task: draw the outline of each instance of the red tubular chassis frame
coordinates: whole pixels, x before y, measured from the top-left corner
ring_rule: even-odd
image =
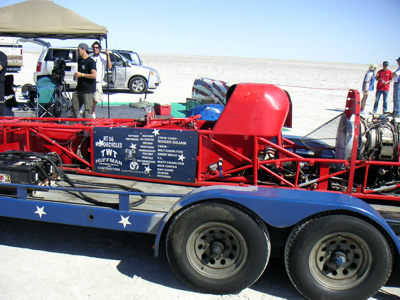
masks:
[[[16,118],[6,117],[0,118],[0,153],[10,150],[40,152],[56,152],[62,159],[63,169],[83,174],[110,176],[110,174],[95,173],[93,151],[94,144],[93,133],[96,128],[135,128],[167,130],[194,131],[198,132],[197,165],[194,183],[171,181],[177,184],[199,186],[222,184],[239,185],[259,185],[282,188],[315,190],[345,193],[366,200],[382,200],[399,201],[399,196],[381,193],[380,189],[368,188],[367,183],[372,175],[369,171],[372,166],[381,166],[400,167],[400,162],[357,160],[360,122],[360,99],[358,91],[350,90],[347,99],[345,112],[346,118],[354,120],[354,134],[351,160],[321,158],[314,156],[306,157],[299,154],[299,150],[306,150],[305,145],[301,145],[282,135],[282,129],[287,119],[291,120],[291,106],[288,94],[275,86],[264,84],[238,84],[234,89],[220,118],[216,122],[198,120],[198,116],[186,118],[174,118],[166,120],[155,119],[150,115],[143,121],[127,119],[99,119],[95,120],[83,119],[28,118]],[[339,176],[342,180],[339,189],[332,189],[330,182]],[[304,167],[314,170],[310,180],[303,180]],[[127,176],[114,175],[119,178],[128,178],[158,182],[164,182],[160,179],[146,179]],[[261,157],[260,153],[267,150],[274,154],[266,158]],[[289,164],[294,171],[288,177],[284,169]],[[400,188],[400,184],[394,184],[386,189],[392,191]],[[331,168],[335,163],[343,166],[339,171]]]

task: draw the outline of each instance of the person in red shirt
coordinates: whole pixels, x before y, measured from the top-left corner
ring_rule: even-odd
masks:
[[[373,111],[373,113],[376,113],[379,105],[380,96],[383,95],[383,113],[387,113],[388,112],[387,103],[388,94],[389,94],[390,83],[393,77],[392,73],[388,68],[389,63],[385,60],[383,63],[383,69],[382,69],[378,71],[376,76],[377,84],[377,88],[375,101]]]

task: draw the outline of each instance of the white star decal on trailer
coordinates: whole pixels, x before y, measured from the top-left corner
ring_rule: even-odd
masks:
[[[159,129],[154,129],[153,132],[154,136],[158,136],[159,134]]]
[[[147,174],[149,174],[152,169],[148,166],[146,166],[145,169],[144,173]]]
[[[37,206],[36,207],[37,211],[36,209],[35,214],[38,214],[41,219],[42,215],[47,215],[45,211],[44,213],[44,206],[40,208]]]
[[[183,154],[181,154],[180,156],[179,154],[178,161],[182,161],[183,162],[186,157],[185,158]]]
[[[132,225],[129,221],[129,217],[131,216],[129,216],[125,218],[121,215],[121,221],[117,222],[123,224],[123,226],[125,229],[127,225]]]

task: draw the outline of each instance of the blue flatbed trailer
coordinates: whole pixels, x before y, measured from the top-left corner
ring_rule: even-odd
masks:
[[[16,189],[16,195],[0,195],[0,216],[46,222],[151,234],[155,235],[155,254],[159,253],[160,247],[165,245],[168,259],[177,276],[194,289],[203,292],[222,294],[238,292],[254,283],[263,274],[271,255],[280,255],[284,257],[289,278],[302,295],[310,299],[339,299],[350,298],[361,299],[374,295],[389,277],[393,266],[397,261],[400,251],[399,234],[392,230],[400,223],[394,219],[384,219],[381,213],[365,202],[347,194],[251,186],[213,186],[197,188],[176,187],[170,192],[169,185],[134,182],[126,181],[128,185],[140,184],[144,192],[112,191],[106,189],[80,188],[61,186],[44,186],[1,183],[1,189]],[[75,192],[82,192],[98,199],[105,199],[103,203],[112,203],[113,207],[87,203],[70,195]],[[96,181],[100,178],[77,175]],[[400,213],[392,210],[390,217]],[[156,193],[152,191],[168,191],[168,193]]]

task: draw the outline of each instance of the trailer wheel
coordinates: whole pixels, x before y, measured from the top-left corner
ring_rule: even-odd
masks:
[[[138,76],[134,76],[136,77],[131,78],[128,86],[131,92],[135,94],[139,94],[145,92],[147,86],[147,82],[145,78]]]
[[[287,272],[294,286],[306,297],[312,299],[365,299],[375,294],[388,279],[392,270],[393,258],[391,248],[386,239],[377,228],[367,222],[356,217],[345,215],[328,215],[310,219],[294,228],[287,242],[285,252],[285,263]]]
[[[270,243],[268,233],[263,228],[259,220],[253,219],[250,215],[239,209],[223,203],[202,203],[193,206],[178,214],[170,225],[166,241],[166,249],[169,262],[177,276],[188,285],[198,291],[217,294],[223,294],[236,293],[253,284],[262,274],[268,262],[270,254]]]

